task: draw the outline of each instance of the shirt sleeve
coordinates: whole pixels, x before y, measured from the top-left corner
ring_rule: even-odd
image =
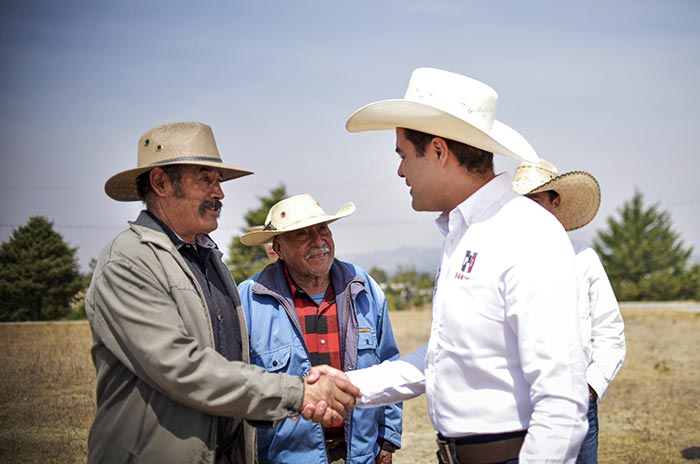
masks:
[[[377,295],[374,300],[378,310],[379,319],[377,324],[379,331],[378,355],[380,362],[398,360],[399,358],[399,350],[394,335],[390,320],[388,309],[388,304],[385,296],[374,280],[368,276],[368,280],[370,280],[373,290]],[[398,448],[401,448],[402,421],[403,415],[402,405],[394,403],[383,406],[383,416],[379,423],[379,431],[378,438],[389,442]]]
[[[587,428],[588,391],[585,376],[585,361],[578,328],[577,295],[577,283],[573,247],[562,229],[560,233],[548,233],[532,239],[531,251],[525,250],[517,265],[510,269],[505,277],[506,318],[517,337],[517,347],[523,374],[530,387],[529,392],[532,408],[528,430],[520,455],[520,463],[564,462],[574,463]]]
[[[591,310],[591,337],[592,359],[587,369],[587,380],[600,399],[604,396],[608,387],[620,369],[626,356],[626,342],[624,334],[624,324],[617,300],[606,273],[598,256],[593,249],[586,249],[586,279],[588,294]]]
[[[427,344],[395,361],[385,361],[380,364],[346,373],[352,383],[360,389],[362,396],[357,402],[357,407],[361,408],[392,404],[397,402],[404,401],[425,393],[425,380],[424,367]]]
[[[268,373],[264,369],[243,362],[229,361],[210,347],[204,346],[179,314],[184,308],[180,307],[157,272],[125,257],[117,257],[108,261],[96,271],[87,302],[91,308],[91,325],[96,337],[114,357],[142,381],[177,402],[207,414],[268,421],[281,419],[300,409],[303,395],[303,382],[298,377]]]

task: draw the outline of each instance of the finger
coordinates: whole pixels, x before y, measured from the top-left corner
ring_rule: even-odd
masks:
[[[301,413],[300,413],[303,418],[307,420],[311,420],[315,411],[315,406],[311,404],[308,404],[302,408]]]
[[[354,385],[347,380],[338,377],[334,377],[334,381],[337,388],[347,394],[358,398],[362,396],[359,388]]]
[[[323,425],[328,426],[329,426],[334,423],[340,422],[345,418],[338,413],[338,412],[333,409],[329,407],[326,412],[323,419]]]
[[[307,383],[312,384],[319,380],[321,376],[326,375],[331,376],[329,377],[339,378],[349,382],[349,378],[347,376],[343,371],[333,368],[327,365],[318,365],[311,368],[305,379]]]
[[[311,418],[315,422],[323,422],[325,414],[328,408],[328,405],[326,401],[321,400],[317,404]]]
[[[334,417],[337,418],[337,413],[335,413],[333,409],[329,407],[327,409],[322,421],[323,425],[327,427],[331,425],[334,421]]]
[[[353,410],[356,402],[356,398],[350,395],[339,390],[336,390],[334,398],[335,401],[332,405],[333,409],[346,416]]]
[[[312,367],[309,372],[307,376],[305,378],[305,382],[309,384],[313,384],[314,383],[320,378],[322,374],[321,370],[317,367]]]
[[[349,382],[349,379],[345,372],[342,371],[327,365],[323,365],[319,366],[322,370],[323,373],[330,376],[335,378],[339,378]]]

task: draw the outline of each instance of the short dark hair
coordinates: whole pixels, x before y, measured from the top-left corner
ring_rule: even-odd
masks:
[[[137,193],[141,201],[145,201],[148,194],[152,192],[152,188],[150,180],[150,170],[139,175],[136,180]],[[182,165],[176,164],[174,165],[167,165],[161,167],[169,179],[173,184],[176,190],[179,191],[180,182],[182,177]]]
[[[464,143],[441,137],[445,140],[448,147],[454,154],[460,165],[465,167],[468,171],[480,174],[485,174],[494,170],[493,160],[493,153],[472,146]],[[406,128],[403,128],[406,138],[415,146],[418,156],[424,156],[425,150],[432,139],[438,136]]]

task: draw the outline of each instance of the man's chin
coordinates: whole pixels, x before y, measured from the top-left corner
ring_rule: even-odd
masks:
[[[314,258],[313,257],[307,258],[307,262],[313,269],[318,270],[322,270],[321,274],[325,274],[330,268],[334,259],[328,254],[322,257]]]
[[[202,233],[208,234],[212,232],[218,228],[218,216],[216,217],[206,217],[204,218],[205,220],[202,228],[204,232]]]

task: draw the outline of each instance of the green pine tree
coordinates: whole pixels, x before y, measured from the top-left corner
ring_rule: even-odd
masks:
[[[59,319],[69,315],[71,301],[79,290],[85,286],[84,277],[80,274],[76,254],[77,248],[71,248],[64,241],[61,235],[53,230],[53,223],[40,216],[36,216],[29,219],[26,225],[14,230],[9,241],[0,244],[0,321],[34,321]]]
[[[267,255],[263,247],[251,247],[243,245],[240,241],[240,238],[237,236],[232,239],[229,249],[228,258],[226,262],[236,282],[239,283],[263,269],[269,263]],[[245,233],[250,227],[263,225],[268,212],[273,205],[287,197],[286,188],[283,184],[270,191],[268,196],[258,197],[261,203],[260,207],[248,211],[244,217],[247,225],[240,232]]]
[[[622,301],[662,301],[696,299],[700,296],[700,268],[696,266],[688,267],[688,259],[692,252],[692,248],[685,248],[677,233],[673,230],[669,213],[660,209],[658,205],[644,207],[642,194],[636,191],[634,195],[619,211],[620,219],[608,218],[607,223],[609,230],[599,232],[594,242],[594,248],[599,255],[618,299]]]

